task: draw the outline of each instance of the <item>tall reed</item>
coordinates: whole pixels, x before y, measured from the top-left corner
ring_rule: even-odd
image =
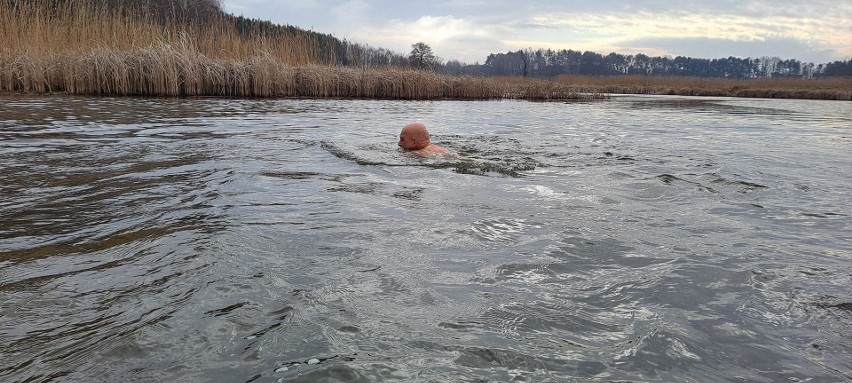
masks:
[[[0,90],[5,91],[171,95],[199,95],[212,88],[223,94],[271,93],[260,89],[269,86],[259,83],[255,84],[252,92],[246,92],[248,85],[240,83],[251,69],[269,68],[261,64],[271,60],[288,65],[307,65],[334,61],[333,51],[316,49],[317,44],[309,35],[285,34],[270,38],[249,30],[242,34],[236,31],[231,17],[220,13],[204,23],[187,23],[142,11],[131,11],[113,6],[106,0],[63,0],[0,0],[0,85]],[[260,74],[254,81],[264,81]]]
[[[572,76],[564,75],[556,78],[555,82],[580,92],[589,91],[618,94],[658,94],[671,95],[745,97],[809,99],[852,100],[852,79],[848,78],[834,77],[817,79],[789,78],[728,79],[718,78],[649,76]]]

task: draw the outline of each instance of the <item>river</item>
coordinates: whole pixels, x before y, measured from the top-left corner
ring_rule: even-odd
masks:
[[[852,102],[621,95],[586,102],[155,99],[6,95],[0,103],[0,382],[107,382],[519,381],[840,382],[852,380]],[[450,157],[415,158],[397,151],[396,140],[402,125],[421,120],[431,129],[433,142],[454,151]]]

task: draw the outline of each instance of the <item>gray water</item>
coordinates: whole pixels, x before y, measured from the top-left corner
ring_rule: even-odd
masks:
[[[839,382],[852,380],[852,286],[852,102],[622,96],[596,102],[426,102],[326,100],[200,100],[4,96],[0,108],[0,382],[101,382],[492,381]],[[437,143],[458,153],[448,158],[413,158],[396,151],[396,136],[404,123],[425,121]]]

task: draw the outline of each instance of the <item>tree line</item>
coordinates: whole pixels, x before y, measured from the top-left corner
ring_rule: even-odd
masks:
[[[338,44],[339,64],[368,67],[395,66],[434,70],[442,74],[488,76],[526,76],[546,78],[562,75],[591,75],[602,76],[625,75],[703,77],[710,78],[787,78],[852,77],[852,60],[816,64],[768,56],[752,58],[731,57],[714,59],[706,59],[680,56],[674,57],[654,57],[643,54],[629,55],[614,53],[604,55],[590,51],[540,49],[536,50],[530,49],[490,54],[483,64],[469,64],[454,60],[444,61],[434,53],[429,45],[423,42],[413,44],[409,55],[382,48],[340,40]]]
[[[560,75],[638,75],[728,78],[843,77],[852,77],[852,60],[819,64],[805,63],[795,59],[782,59],[778,57],[704,59],[679,56],[675,57],[652,57],[644,54],[628,55],[613,53],[605,55],[590,51],[539,49],[529,49],[490,54],[483,64],[469,64],[454,60],[446,61],[435,55],[431,47],[423,42],[414,43],[409,54],[341,39],[329,34],[312,31],[289,25],[281,25],[266,21],[227,14],[221,8],[221,0],[0,0],[6,7],[15,7],[28,2],[48,2],[53,4],[103,2],[119,12],[144,13],[164,24],[172,23],[196,25],[203,25],[213,19],[228,20],[243,38],[266,38],[297,37],[312,45],[312,55],[320,64],[359,67],[400,67],[424,69],[452,75],[554,77]]]
[[[741,58],[733,57],[714,59],[705,59],[680,56],[674,57],[652,57],[644,54],[628,55],[613,53],[603,55],[590,51],[529,49],[504,53],[490,54],[483,64],[468,65],[452,61],[443,64],[441,69],[450,74],[512,75],[542,77],[551,77],[564,74],[573,75],[644,75],[731,78],[770,78],[852,76],[852,61],[837,61],[824,64],[805,63],[795,59],[782,59],[778,57]]]

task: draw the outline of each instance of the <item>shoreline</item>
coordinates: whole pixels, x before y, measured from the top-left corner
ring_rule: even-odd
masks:
[[[389,100],[412,101],[478,101],[511,100],[537,102],[560,101],[593,101],[604,100],[620,96],[677,96],[697,99],[719,97],[728,98],[761,99],[808,100],[833,101],[852,101],[852,97],[846,92],[820,92],[761,89],[734,95],[722,92],[718,92],[696,89],[673,91],[666,90],[662,91],[636,92],[622,91],[609,91],[605,89],[599,89],[590,94],[582,91],[574,93],[570,96],[542,98],[538,97],[509,96],[499,97],[432,97],[424,98],[402,97],[376,97],[331,95],[327,96],[292,95],[240,96],[197,94],[191,95],[131,94],[103,93],[75,93],[64,91],[39,92],[12,90],[0,90],[0,98],[7,97],[40,97],[63,96],[96,97],[139,98],[232,99],[327,99],[350,100]]]
[[[4,60],[0,55],[0,95],[68,95],[124,97],[228,98],[237,99],[246,98],[301,99],[316,98],[398,100],[503,100],[560,101],[605,99],[613,95],[670,95],[674,96],[825,100],[852,101],[852,78],[812,79],[731,79],[678,77],[621,76],[561,76],[551,79],[522,77],[450,76],[429,71],[391,67],[365,68],[319,65],[290,66],[284,64],[272,57],[257,56],[244,60],[210,59],[196,52],[175,50],[163,45],[159,51],[133,52],[102,51],[98,53],[53,55],[37,57],[18,56],[13,60]],[[149,64],[166,62],[167,72]]]
[[[56,94],[167,97],[294,98],[353,98],[419,100],[452,99],[476,100],[491,99],[565,100],[603,98],[600,94],[578,90],[572,86],[542,79],[529,79],[519,82],[487,77],[441,75],[430,71],[389,67],[379,68],[364,68],[322,65],[288,65],[269,54],[256,55],[244,60],[210,58],[190,48],[161,44],[148,47],[125,51],[105,48],[64,54],[0,56],[0,93]]]
[[[600,93],[609,94],[662,95],[700,97],[722,97],[745,98],[823,100],[852,101],[852,81],[843,78],[835,79],[732,79],[677,77],[658,77],[651,80],[642,80],[641,76],[631,77],[617,77],[605,78],[600,82],[611,82],[607,84],[581,85],[585,83],[574,80],[575,85],[588,87]],[[650,82],[643,84],[634,84],[638,80]]]

